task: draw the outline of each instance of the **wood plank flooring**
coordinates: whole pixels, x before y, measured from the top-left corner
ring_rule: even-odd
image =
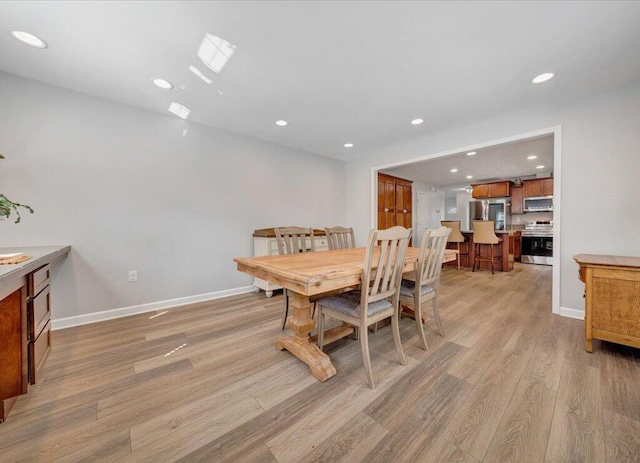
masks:
[[[413,319],[401,319],[401,334],[408,365],[399,365],[388,324],[369,336],[376,390],[368,389],[358,342],[345,338],[326,348],[339,373],[323,384],[315,380],[302,362],[273,346],[280,333],[281,295],[270,298],[255,293],[53,332],[53,350],[42,376],[44,380],[19,399],[7,422],[0,424],[0,462],[263,462],[267,463],[336,462],[640,462],[640,350],[596,341],[593,355],[584,351],[583,322],[551,315],[551,267],[518,264],[507,274],[449,269],[443,270],[440,304],[446,337],[439,336],[432,321],[426,325],[429,351],[421,349]]]

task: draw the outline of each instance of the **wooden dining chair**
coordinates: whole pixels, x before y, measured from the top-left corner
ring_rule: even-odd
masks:
[[[368,238],[360,289],[317,300],[318,312],[318,346],[323,350],[324,338],[324,317],[328,315],[349,324],[355,325],[358,329],[365,369],[370,388],[374,389],[375,385],[372,373],[368,342],[368,326],[390,317],[395,345],[401,364],[405,366],[406,362],[400,339],[399,326],[399,288],[402,277],[405,256],[412,230],[397,226],[384,230],[371,230]]]
[[[280,255],[309,252],[315,251],[315,242],[313,228],[295,227],[292,226],[288,227],[282,227],[274,228],[278,249]],[[283,292],[284,298],[282,318],[282,330],[285,330],[289,306],[288,291],[284,287]]]
[[[355,237],[353,229],[339,226],[334,227],[329,227],[325,228],[325,233],[327,237],[329,250],[333,250],[355,248]]]
[[[422,304],[431,299],[435,319],[441,334],[444,338],[444,333],[439,313],[438,294],[442,264],[447,242],[451,229],[443,226],[437,229],[426,229],[423,236],[418,263],[415,273],[415,282],[404,278],[401,283],[399,300],[401,305],[406,305],[413,308],[415,318],[418,328],[418,332],[425,350],[428,348],[423,326],[422,315]]]

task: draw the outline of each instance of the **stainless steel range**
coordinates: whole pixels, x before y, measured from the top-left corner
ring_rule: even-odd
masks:
[[[522,231],[522,248],[521,263],[528,263],[546,265],[552,265],[553,251],[553,221],[527,221],[525,224],[525,230]]]

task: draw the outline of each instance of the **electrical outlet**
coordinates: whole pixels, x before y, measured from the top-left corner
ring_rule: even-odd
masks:
[[[129,282],[137,282],[137,270],[130,270],[129,273]]]

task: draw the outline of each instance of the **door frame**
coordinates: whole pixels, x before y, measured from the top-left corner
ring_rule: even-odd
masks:
[[[568,312],[562,313],[560,303],[560,258],[561,250],[560,246],[561,226],[561,181],[561,126],[560,125],[508,137],[425,155],[410,159],[371,167],[371,228],[377,228],[377,174],[380,170],[407,165],[462,153],[466,151],[472,151],[496,145],[519,141],[547,135],[554,135],[554,229],[553,233],[554,245],[552,280],[552,313],[567,316],[576,316]]]

